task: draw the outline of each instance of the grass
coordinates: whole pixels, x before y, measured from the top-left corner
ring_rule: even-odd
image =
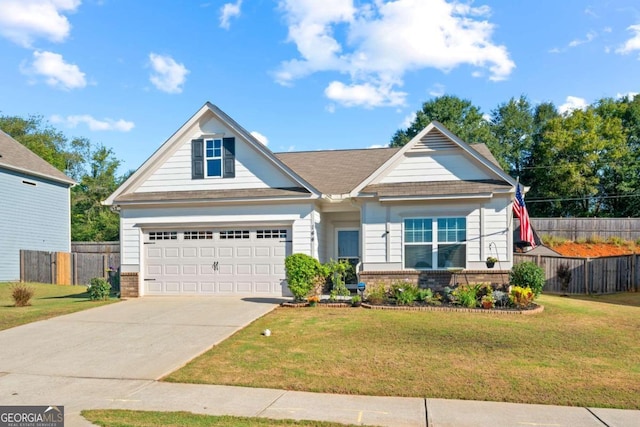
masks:
[[[187,412],[165,412],[118,410],[85,410],[80,414],[91,422],[100,426],[119,427],[155,427],[159,426],[170,427],[210,426],[225,427],[236,427],[271,426],[275,427],[284,426],[299,426],[332,427],[345,426],[345,424],[315,421],[276,420],[265,418],[253,418],[229,416],[216,416],[195,414]]]
[[[640,409],[640,293],[577,299],[543,294],[538,301],[545,306],[545,312],[531,316],[494,315],[446,312],[385,311],[357,309],[278,308],[164,379],[173,382],[221,384],[334,393],[421,397]],[[260,334],[267,327],[273,334],[268,338]]]
[[[111,303],[117,300],[101,301],[90,301],[85,286],[68,286],[32,283],[24,284],[36,290],[29,306],[21,307],[15,307],[11,294],[12,283],[0,283],[0,330],[6,329],[36,321],[71,313]]]

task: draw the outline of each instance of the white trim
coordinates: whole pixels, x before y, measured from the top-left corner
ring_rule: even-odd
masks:
[[[442,133],[446,137],[461,148],[493,173],[510,184],[515,187],[516,181],[505,172],[476,151],[467,143],[463,141],[453,134],[440,123],[436,121],[433,121],[427,126],[399,150],[385,162],[375,171],[354,189],[350,193],[351,197],[356,197],[360,192],[364,188],[384,173],[387,169],[404,156],[406,152],[412,149],[426,134],[435,129]]]
[[[476,194],[443,195],[423,196],[383,196],[379,197],[379,202],[415,201],[423,201],[444,200],[467,199],[489,199],[493,197],[493,193],[478,193]]]

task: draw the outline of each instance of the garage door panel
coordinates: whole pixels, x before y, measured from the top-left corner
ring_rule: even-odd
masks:
[[[167,292],[175,293],[179,293],[180,291],[180,282],[174,281],[166,281],[164,287]]]
[[[192,293],[196,293],[198,290],[198,286],[197,282],[183,282],[182,290],[185,292]]]
[[[202,247],[204,248],[200,248],[200,255],[201,257],[210,258],[214,258],[215,256],[215,251],[213,247]]]
[[[214,293],[215,291],[215,284],[212,282],[202,282],[200,286],[200,288],[201,292],[206,293]]]
[[[251,293],[252,291],[252,283],[250,282],[238,282],[237,285],[237,291],[243,293]]]
[[[285,278],[284,259],[291,244],[287,242],[285,237],[290,236],[290,230],[286,230],[286,236],[278,229],[246,228],[239,226],[232,229],[203,231],[199,230],[145,232],[145,239],[150,241],[145,246],[145,293],[152,294],[190,295],[195,294],[213,295],[220,294],[240,294],[281,295],[283,291],[282,284]]]
[[[179,258],[180,254],[180,252],[179,248],[169,247],[171,248],[165,248],[164,251],[164,257],[167,258]]]
[[[270,248],[266,247],[256,247],[254,253],[255,257],[268,257],[271,255],[271,251]]]
[[[198,269],[197,270],[197,265],[183,264],[182,269],[184,275],[197,275]]]
[[[247,258],[251,257],[252,252],[251,247],[238,247],[236,250],[236,256],[241,258],[243,257]]]
[[[258,275],[269,275],[270,273],[270,265],[266,264],[255,264],[255,274]]]
[[[187,248],[183,248],[182,252],[182,256],[185,258],[194,258],[198,257],[198,252],[197,248],[193,247],[189,247]]]
[[[250,264],[238,264],[236,267],[236,274],[241,275],[251,275],[252,273],[252,265]]]
[[[224,293],[229,293],[233,292],[233,282],[219,282],[218,286],[219,292]]]
[[[164,274],[167,275],[176,275],[180,274],[180,265],[174,264],[166,264],[164,267]]]

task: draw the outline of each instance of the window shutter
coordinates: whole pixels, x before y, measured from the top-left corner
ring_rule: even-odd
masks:
[[[223,178],[235,178],[235,137],[230,137],[228,138],[223,138],[223,157],[224,167]]]
[[[191,141],[192,147],[192,179],[204,179],[204,139],[195,139]]]

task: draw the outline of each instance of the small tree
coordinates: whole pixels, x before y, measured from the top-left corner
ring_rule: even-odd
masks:
[[[322,271],[321,266],[318,260],[308,255],[299,253],[286,257],[285,261],[286,275],[289,288],[294,296],[295,300],[299,301],[304,300],[310,294],[313,289],[318,277]]]
[[[97,300],[107,300],[110,294],[111,286],[104,278],[92,278],[90,281],[90,285],[88,286],[87,291],[89,295],[90,300],[96,301]]]
[[[530,287],[536,298],[541,293],[545,282],[545,274],[543,269],[535,264],[534,262],[527,261],[514,265],[510,273],[510,284],[524,288]]]
[[[561,283],[561,287],[563,292],[563,295],[567,295],[568,290],[570,281],[571,281],[572,275],[569,265],[564,262],[557,267],[556,274]]]

